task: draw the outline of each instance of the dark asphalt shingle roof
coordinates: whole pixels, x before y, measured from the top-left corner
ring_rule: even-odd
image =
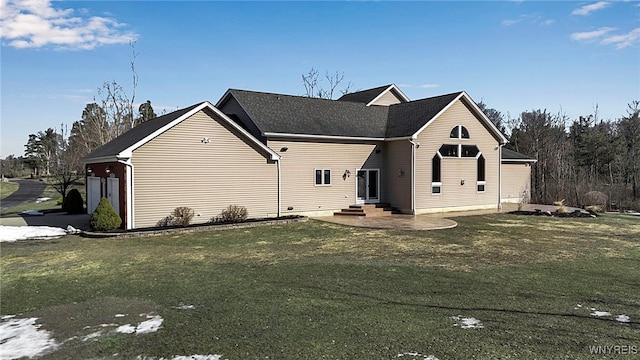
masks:
[[[359,137],[384,137],[386,127],[388,111],[387,107],[369,107],[362,103],[344,102],[332,100],[231,89],[229,93],[235,97],[258,127],[265,133],[277,133],[340,136]]]
[[[96,158],[115,156],[125,150],[159,129],[175,120],[202,104],[201,102],[185,108],[181,109],[175,111],[144,122],[129,130],[123,134],[98,148],[83,158],[84,161]]]
[[[461,93],[454,93],[405,103],[401,103],[388,106],[368,106],[363,102],[339,101],[323,99],[231,89],[229,93],[238,101],[261,130],[266,133],[276,133],[378,138],[401,137],[411,136],[421,128]],[[388,86],[375,89],[386,89]]]
[[[392,85],[387,85],[374,88],[356,92],[346,94],[337,99],[338,101],[342,101],[362,103],[367,104],[370,102],[391,86]]]
[[[399,104],[391,105],[389,111],[389,117],[385,137],[389,138],[409,136],[414,134],[443,109],[453,101],[462,92],[453,93]]]
[[[502,150],[502,159],[505,160],[535,161],[536,160],[528,156],[514,151],[503,147]]]

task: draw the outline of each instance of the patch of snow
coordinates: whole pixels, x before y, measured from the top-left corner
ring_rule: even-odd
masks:
[[[44,213],[41,212],[36,210],[25,210],[20,213],[21,215],[32,216],[44,216]]]
[[[82,230],[74,228],[73,226],[69,225],[68,225],[66,229],[67,234],[78,234],[82,233]]]
[[[158,315],[152,316],[148,315],[149,320],[144,321],[139,324],[136,328],[136,335],[154,332],[158,331],[161,326],[163,322],[163,318]]]
[[[52,339],[49,332],[45,330],[40,330],[41,325],[36,324],[37,318],[20,319],[3,317],[3,320],[8,320],[0,323],[0,354],[2,354],[2,359],[16,359],[24,357],[33,357],[40,356],[55,350],[59,345]]]
[[[163,322],[163,318],[158,315],[153,315],[141,314],[141,316],[146,316],[149,320],[144,321],[135,326],[128,324],[120,326],[116,329],[117,332],[122,333],[131,334],[135,333],[137,335],[149,333],[158,331],[161,326]]]
[[[125,314],[115,314],[116,319],[117,318],[121,317],[125,317],[127,315]]]
[[[630,317],[626,315],[622,314],[616,317],[616,321],[623,323],[629,323],[630,321]]]
[[[195,306],[193,305],[189,305],[179,304],[181,305],[174,307],[177,309],[184,310],[191,309],[195,309]]]
[[[8,226],[0,225],[0,242],[14,242],[12,241],[40,238],[55,238],[63,236],[67,234],[64,229],[55,227],[39,226]]]
[[[92,333],[85,336],[82,340],[84,342],[91,340],[94,340],[102,336],[102,332],[101,331],[97,331],[97,332]]]
[[[135,332],[137,328],[129,324],[127,324],[125,325],[119,326],[116,330],[116,332],[128,334],[131,334]]]
[[[598,317],[611,316],[611,313],[604,311],[595,311],[590,314],[590,315]]]
[[[50,197],[41,197],[36,199],[36,203],[39,203],[51,200],[53,199]]]
[[[15,318],[15,315],[6,315],[2,317],[1,320],[5,320],[13,318]]]
[[[459,316],[455,316],[451,317],[453,320],[458,321],[453,325],[456,326],[460,326],[460,328],[464,329],[483,328],[484,326],[481,321],[472,317],[462,317],[460,314]]]
[[[395,357],[398,358],[406,356],[417,358],[421,358],[424,360],[439,360],[439,359],[432,355],[426,355],[416,352],[407,352],[396,355],[398,356]]]

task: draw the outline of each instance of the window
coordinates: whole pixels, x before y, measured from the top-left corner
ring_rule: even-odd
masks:
[[[479,192],[483,192],[485,191],[486,183],[486,172],[485,159],[481,153],[477,160],[477,191]]]
[[[441,159],[439,154],[435,154],[432,160],[432,194],[441,194],[441,189],[442,185],[441,180]]]
[[[462,145],[461,156],[464,157],[471,157],[475,158],[479,152],[479,149],[474,145]]]
[[[468,139],[470,138],[468,130],[464,126],[460,126],[461,130],[461,138],[464,139]]]
[[[433,158],[432,161],[432,182],[441,182],[441,160],[437,153]]]
[[[458,145],[452,144],[443,144],[439,150],[439,153],[444,157],[458,157]]]
[[[450,134],[450,138],[457,139],[469,139],[470,137],[469,133],[466,127],[465,127],[461,125],[457,125],[451,130]]]
[[[330,186],[331,184],[331,170],[329,169],[315,169],[315,185],[318,186]]]

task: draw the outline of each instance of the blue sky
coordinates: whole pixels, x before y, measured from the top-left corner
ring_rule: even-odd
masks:
[[[1,0],[1,130],[0,157],[23,154],[28,135],[80,119],[85,104],[92,101],[103,82],[115,80],[131,94],[130,41],[136,41],[136,69],[140,80],[135,95],[139,103],[150,99],[156,112],[170,111],[205,100],[215,103],[228,88],[233,88],[301,95],[304,91],[300,75],[313,69],[343,73],[354,91],[394,83],[412,100],[463,90],[473,98],[516,118],[521,111],[540,109],[567,114],[572,119],[592,113],[597,103],[601,119],[617,119],[625,114],[628,102],[640,99],[640,7],[638,2],[580,1],[549,2],[531,1],[461,2],[273,2],[155,1],[91,1]]]

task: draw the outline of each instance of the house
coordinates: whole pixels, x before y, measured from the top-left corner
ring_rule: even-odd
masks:
[[[531,166],[538,161],[517,152],[504,148],[502,150],[502,166],[503,178],[501,190],[501,194],[502,202],[515,203],[523,202],[528,203],[531,195],[530,191],[531,187]]]
[[[230,204],[246,206],[251,217],[269,217],[293,214],[328,215],[352,204],[387,203],[402,213],[413,214],[459,210],[499,208],[502,200],[503,167],[513,163],[501,165],[505,137],[482,112],[468,94],[461,92],[411,101],[393,84],[345,95],[335,100],[231,89],[214,105],[204,102],[167,114],[141,124],[85,157],[87,176],[87,205],[90,213],[94,210],[101,196],[106,197],[120,214],[127,229],[154,225],[178,206],[189,206],[197,213],[194,222],[206,222]],[[508,180],[510,196],[528,185],[525,174],[513,167],[518,176]],[[516,165],[525,164],[524,159],[509,158]]]

